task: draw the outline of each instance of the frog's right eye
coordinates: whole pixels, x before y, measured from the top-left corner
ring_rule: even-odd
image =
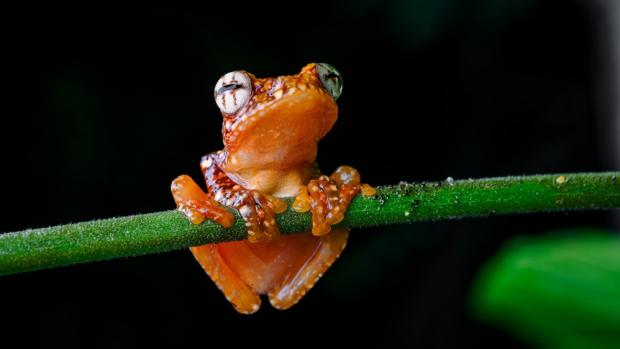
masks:
[[[233,71],[222,76],[215,85],[214,96],[216,103],[221,111],[226,114],[234,114],[244,106],[245,106],[250,99],[252,94],[252,87],[251,80],[247,73],[243,71]]]

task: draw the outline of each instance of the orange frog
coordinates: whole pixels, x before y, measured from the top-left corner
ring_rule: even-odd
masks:
[[[296,304],[338,257],[347,243],[348,230],[330,228],[340,222],[351,200],[361,189],[359,173],[351,167],[341,166],[329,177],[320,174],[315,161],[317,152],[318,141],[328,133],[337,118],[338,109],[336,101],[342,90],[342,80],[338,71],[328,63],[307,64],[298,75],[259,79],[246,71],[233,71],[221,77],[215,87],[214,96],[224,118],[222,130],[224,149],[204,156],[200,164],[208,189],[206,193],[187,175],[181,175],[172,182],[171,189],[178,208],[195,225],[208,218],[228,228],[234,223],[234,215],[222,206],[237,209],[244,220],[248,231],[248,240],[196,246],[190,249],[199,263],[239,313],[251,314],[259,309],[261,303],[260,294],[266,294],[273,306],[279,309],[286,309]],[[299,212],[312,211],[312,232],[280,236],[275,216],[288,208],[286,202],[279,198],[297,196],[291,208]],[[363,186],[372,194],[372,188]]]

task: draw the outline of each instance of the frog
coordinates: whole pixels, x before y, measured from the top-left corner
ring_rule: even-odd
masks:
[[[337,100],[343,91],[342,76],[332,65],[325,63],[309,63],[297,74],[261,79],[242,69],[223,74],[214,87],[214,99],[223,116],[222,129],[223,149],[203,156],[199,164],[207,186],[206,192],[189,175],[180,175],[172,181],[171,191],[178,210],[193,224],[200,224],[207,219],[230,228],[235,222],[235,216],[229,209],[237,210],[247,229],[246,240],[206,244],[189,248],[194,257],[236,310],[243,314],[253,314],[261,307],[261,296],[265,294],[275,309],[287,309],[294,305],[307,293],[338,258],[346,246],[349,235],[349,229],[331,227],[341,222],[353,198],[361,191],[366,195],[373,195],[373,187],[361,183],[359,171],[349,166],[340,166],[329,176],[321,174],[316,161],[319,141],[330,131],[338,116]],[[310,231],[292,234],[281,234],[276,219],[277,214],[289,209],[286,197],[294,197],[290,208],[298,212],[311,212],[312,226]]]

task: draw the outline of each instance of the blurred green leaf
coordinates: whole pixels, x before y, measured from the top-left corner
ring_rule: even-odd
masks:
[[[505,328],[528,342],[544,348],[620,348],[620,238],[608,231],[593,229],[579,229],[554,233],[541,237],[519,238],[512,241],[491,261],[484,267],[474,284],[471,296],[473,311],[478,318]]]

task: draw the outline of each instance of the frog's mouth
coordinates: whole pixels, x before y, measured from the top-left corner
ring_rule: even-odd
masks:
[[[298,90],[282,97],[245,118],[243,122],[238,124],[233,131],[238,131],[235,140],[227,145],[228,153],[228,159],[227,163],[229,170],[247,168],[260,168],[283,169],[291,168],[315,161],[318,141],[327,134],[337,119],[338,108],[334,100],[323,89],[315,88],[302,91]]]

